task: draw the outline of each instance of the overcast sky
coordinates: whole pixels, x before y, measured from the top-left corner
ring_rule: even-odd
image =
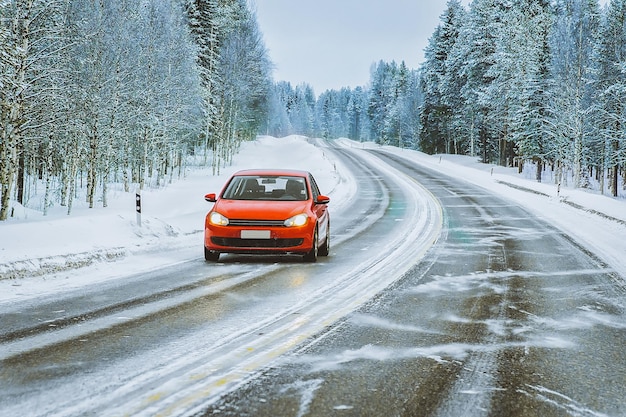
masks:
[[[446,7],[447,0],[252,0],[257,12],[258,21],[271,58],[275,66],[274,81],[288,81],[295,85],[305,82],[312,86],[317,95],[328,89],[353,88],[368,84],[370,65],[380,60],[405,62],[409,68],[417,69],[423,60],[423,52]],[[463,0],[466,7],[470,0]]]
[[[318,95],[328,89],[363,86],[368,85],[370,65],[381,60],[388,61],[405,62],[409,68],[417,69],[423,61],[423,52],[447,5],[447,0],[250,0],[256,9],[259,24],[271,58],[275,66],[274,81],[290,81],[293,86],[305,82],[312,86]],[[471,0],[461,0],[462,4],[467,8]],[[601,5],[607,4],[609,0],[600,0]]]

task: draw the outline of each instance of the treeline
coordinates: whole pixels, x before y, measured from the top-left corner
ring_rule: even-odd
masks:
[[[255,17],[244,0],[9,0],[0,2],[0,221],[10,216],[11,199],[24,205],[33,187],[45,186],[45,196],[41,209],[45,212],[52,203],[66,206],[69,215],[76,195],[85,195],[90,208],[98,201],[107,206],[107,183],[121,182],[128,191],[132,185],[142,187],[150,181],[156,184],[180,171],[185,155],[204,148],[216,172],[231,158],[241,140],[252,138],[267,118],[267,99],[271,84],[271,65]]]
[[[421,114],[422,127],[420,139],[421,148],[428,152],[447,152],[480,155],[485,162],[495,162],[505,165],[533,161],[536,166],[536,178],[540,182],[544,164],[549,164],[554,168],[557,182],[565,181],[567,171],[571,172],[575,187],[586,187],[594,175],[603,191],[606,171],[612,195],[618,196],[619,179],[626,165],[626,76],[624,64],[626,60],[626,0],[611,0],[607,8],[602,11],[597,0],[474,0],[466,11],[457,0],[450,0],[441,23],[431,38],[423,70],[424,103]]]
[[[605,177],[609,180],[608,188],[615,197],[620,186],[626,189],[626,12],[626,0],[611,0],[606,9],[601,9],[598,0],[474,0],[466,10],[458,0],[449,0],[445,11],[425,50],[425,61],[418,71],[408,69],[402,64],[382,62],[372,66],[369,87],[325,92],[315,101],[307,86],[278,85],[273,95],[282,112],[273,111],[269,131],[273,134],[299,133],[333,138],[343,136],[358,140],[372,140],[379,143],[412,147],[428,153],[452,153],[478,156],[485,162],[518,167],[529,161],[536,166],[536,178],[540,181],[547,165],[554,170],[556,182],[565,182],[569,175],[575,187],[588,187],[594,176],[602,191],[606,188]]]
[[[294,86],[286,82],[280,82],[275,85],[270,95],[270,111],[267,134],[280,137],[292,134],[300,134],[313,137],[334,138],[345,137],[361,141],[374,141],[378,143],[402,147],[417,148],[420,127],[418,114],[422,98],[419,71],[408,69],[405,63],[387,62],[380,61],[370,68],[370,82],[368,87],[345,88],[325,91],[316,98],[314,91],[308,84]]]
[[[532,161],[539,181],[546,166],[554,169],[557,182],[565,181],[569,172],[576,187],[588,187],[594,176],[603,191],[605,176],[613,196],[626,184],[626,0],[612,0],[604,10],[596,0],[473,0],[467,9],[457,0],[450,0],[425,52],[425,61],[420,69],[408,69],[404,63],[373,63],[368,86],[321,92],[319,96],[306,84],[296,86],[271,80],[271,63],[254,15],[244,0],[0,0],[0,221],[11,215],[12,200],[23,205],[43,188],[42,212],[54,203],[67,207],[68,215],[76,198],[84,196],[88,205],[107,204],[107,183],[118,182],[126,189],[159,183],[181,172],[188,155],[200,152],[199,158],[216,173],[231,160],[241,141],[253,138],[260,132],[280,137],[294,133],[329,138],[343,137],[422,150],[429,153],[444,152],[479,156],[485,162],[519,166]]]

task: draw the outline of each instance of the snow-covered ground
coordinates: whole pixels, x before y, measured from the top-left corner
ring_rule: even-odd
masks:
[[[0,224],[0,301],[9,301],[92,284],[125,273],[159,267],[202,256],[202,234],[204,215],[210,206],[203,197],[208,192],[219,192],[228,176],[239,169],[274,167],[310,170],[316,178],[323,192],[330,195],[332,213],[340,214],[345,203],[356,190],[355,181],[328,149],[314,146],[303,137],[292,136],[285,138],[260,137],[256,141],[243,144],[232,165],[222,170],[221,175],[214,177],[209,169],[188,169],[183,179],[177,178],[161,187],[142,191],[142,207],[141,228],[137,223],[135,208],[135,192],[124,193],[119,186],[111,185],[107,208],[98,207],[91,209],[77,203],[69,217],[64,207],[52,207],[46,216],[39,211],[16,207],[14,217]],[[388,147],[382,148],[449,175],[477,184],[512,200],[565,231],[581,244],[598,255],[622,277],[626,277],[626,200],[613,198],[586,191],[563,188],[558,193],[555,185],[547,182],[538,183],[527,173],[517,174],[516,169],[480,164],[475,158],[447,155],[430,156],[419,152]],[[376,144],[364,144],[343,139],[336,142],[352,148],[381,148]],[[76,269],[77,265],[88,265],[89,268]]]
[[[477,185],[511,200],[570,235],[574,240],[598,256],[621,276],[620,285],[626,285],[626,200],[622,198],[614,198],[594,192],[554,185],[548,173],[541,184],[535,180],[533,167],[518,175],[517,168],[509,168],[479,163],[478,158],[456,155],[438,155],[432,156],[419,152],[391,147],[382,147],[381,149],[400,155],[440,172]],[[381,148],[374,144],[363,144],[346,140],[340,140],[343,145],[360,148]]]

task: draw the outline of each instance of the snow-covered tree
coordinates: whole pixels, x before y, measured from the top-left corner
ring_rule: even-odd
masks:
[[[626,32],[626,0],[611,0],[608,7],[606,16],[601,25],[598,43],[595,54],[595,81],[594,88],[597,99],[594,109],[595,119],[599,142],[595,145],[596,159],[600,173],[600,181],[604,179],[604,170],[610,167],[610,189],[613,196],[617,196],[620,167],[626,166]],[[604,190],[603,182],[600,189]]]
[[[499,125],[492,125],[492,118],[496,103],[492,102],[490,91],[493,81],[497,75],[492,69],[497,61],[497,48],[505,12],[508,5],[502,0],[473,0],[466,18],[457,37],[463,40],[455,43],[449,57],[450,62],[449,66],[463,81],[460,92],[462,107],[454,110],[460,112],[465,124],[465,136],[469,138],[471,152],[480,151],[483,161],[488,162],[496,159],[498,142],[500,133]]]
[[[238,141],[252,137],[267,119],[267,101],[271,85],[270,69],[271,64],[258,27],[255,15],[249,10],[246,0],[189,0],[187,11],[190,23],[199,51],[198,58],[204,90],[206,126],[205,135],[207,148],[211,149],[213,158],[212,163],[214,173],[219,173],[221,166],[229,162],[233,154],[238,148]]]
[[[270,63],[254,16],[245,0],[100,0],[87,2],[80,0],[14,0],[0,2],[0,220],[8,218],[11,198],[26,203],[25,190],[43,180],[46,195],[40,206],[44,213],[55,201],[66,206],[69,215],[79,185],[84,185],[86,202],[92,208],[98,201],[107,206],[107,184],[119,180],[129,192],[133,182],[142,187],[150,181],[157,187],[176,171],[180,176],[185,153],[192,152],[199,141],[212,148],[215,168],[231,157],[241,139],[253,137],[267,120]]]
[[[575,187],[586,187],[589,183],[589,171],[587,167],[590,163],[592,130],[590,112],[592,104],[591,73],[593,47],[597,41],[597,34],[600,21],[600,12],[598,0],[558,0],[554,5],[555,20],[550,33],[551,63],[550,68],[550,84],[548,108],[550,116],[550,124],[548,128],[551,154],[556,161],[559,171],[558,180],[567,178],[562,171],[568,168],[573,169],[573,179]]]
[[[67,205],[69,215],[79,185],[85,184],[87,204],[93,207],[98,201],[107,206],[107,183],[120,180],[128,191],[132,182],[142,185],[153,178],[156,187],[176,170],[180,176],[184,153],[190,152],[207,125],[218,126],[221,120],[211,119],[211,123],[198,123],[207,120],[208,109],[220,96],[216,93],[207,98],[207,88],[201,88],[198,31],[193,42],[191,21],[185,0],[117,0],[86,2],[79,0],[17,0],[0,2],[0,176],[1,192],[0,219],[9,216],[10,198],[26,204],[31,186],[42,180],[45,186],[45,196],[40,206],[44,213],[51,204]],[[244,86],[246,109],[238,112],[237,129],[249,137],[264,117],[266,90],[268,84],[266,56],[261,54],[263,64],[253,67],[263,69],[261,77],[248,67],[237,73],[241,79],[230,84]],[[230,25],[231,32],[248,36],[241,46],[252,53],[244,58],[246,64],[254,61],[253,53],[265,49],[253,47],[254,31],[241,31]],[[227,5],[223,1],[209,2],[216,8],[217,29],[231,21],[225,18],[234,0]],[[230,80],[227,70],[215,73]],[[227,34],[223,29],[219,34],[225,40]],[[226,64],[215,60],[215,65]]]
[[[458,141],[461,136],[455,127],[454,118],[459,119],[462,107],[460,90],[463,78],[459,72],[459,65],[463,59],[453,60],[450,55],[457,41],[465,16],[465,10],[458,0],[448,0],[447,8],[441,18],[441,22],[429,40],[429,44],[425,50],[425,61],[421,69],[421,88],[423,92],[423,103],[420,114],[421,120],[420,147],[423,151],[431,153],[442,152],[450,152],[459,153],[459,146]]]
[[[6,220],[9,214],[9,205],[13,188],[16,188],[16,200],[20,203],[24,202],[24,180],[28,150],[38,148],[33,142],[36,128],[43,124],[49,124],[53,117],[49,114],[38,114],[36,103],[50,93],[46,77],[54,76],[55,68],[47,66],[58,55],[63,45],[63,29],[60,25],[64,2],[57,0],[16,0],[8,2],[0,2],[0,169],[0,220]],[[36,114],[40,119],[32,119]],[[46,153],[48,147],[43,147]]]
[[[512,74],[518,95],[513,104],[511,125],[506,128],[511,130],[511,138],[517,145],[521,158],[533,160],[536,164],[536,180],[541,182],[543,166],[546,160],[551,159],[548,143],[548,115],[547,106],[548,100],[549,67],[551,58],[548,38],[552,21],[552,17],[548,0],[518,0],[510,10],[508,22],[518,22],[514,38],[516,39],[513,56],[516,67]]]
[[[310,136],[314,136],[314,113],[316,98],[313,90],[311,86],[307,84],[299,84],[295,89],[290,99],[290,108],[289,110],[290,124],[294,132],[303,135]]]
[[[369,96],[367,90],[363,87],[358,86],[352,91],[348,100],[347,108],[348,138],[359,141],[365,141],[370,140],[369,131],[370,133],[370,123],[367,114]]]
[[[281,81],[273,84],[268,97],[268,113],[266,125],[264,128],[264,132],[269,135],[280,137],[286,136],[292,133],[291,124],[289,118],[289,103],[293,94],[293,89],[290,83],[285,81]]]

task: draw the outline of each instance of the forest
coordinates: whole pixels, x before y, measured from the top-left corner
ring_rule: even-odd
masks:
[[[342,136],[357,140],[371,140],[381,144],[413,148],[430,154],[448,153],[478,156],[482,162],[522,168],[526,163],[534,166],[536,180],[541,182],[546,169],[550,169],[556,182],[584,188],[593,183],[617,197],[619,188],[626,190],[626,107],[626,0],[611,0],[606,8],[601,8],[597,0],[473,0],[466,10],[458,0],[449,0],[425,51],[425,61],[418,70],[409,70],[402,64],[380,62],[372,66],[369,86],[360,89],[324,92],[315,103],[305,85],[293,89],[279,85],[277,93],[288,116],[277,117],[269,130],[274,134],[301,132],[330,138]]]
[[[30,196],[38,192],[45,196],[39,207],[43,213],[53,204],[66,206],[69,215],[76,197],[84,195],[89,206],[107,205],[108,183],[120,183],[126,191],[157,185],[180,172],[188,155],[200,151],[216,173],[236,153],[238,141],[252,139],[267,116],[267,99],[271,84],[271,64],[255,17],[245,0],[0,0],[0,221],[11,216],[11,201],[28,206]]]
[[[435,153],[451,153],[475,156],[485,162],[515,167],[534,166],[538,182],[549,168],[558,182],[572,181],[575,187],[587,188],[592,180],[615,196],[626,186],[626,0],[612,0],[602,9],[598,0],[473,0],[466,9],[458,0],[449,0],[425,51],[425,60],[418,70],[409,68],[402,62],[372,62],[369,85],[315,93],[310,86],[272,80],[272,64],[256,19],[253,5],[244,0],[0,0],[0,221],[9,218],[16,203],[43,211],[56,204],[65,207],[70,215],[75,198],[84,198],[89,207],[106,206],[109,183],[120,184],[126,192],[147,186],[157,187],[183,172],[190,160],[211,168],[215,175],[232,159],[240,143],[264,133],[279,137],[295,134],[333,139],[343,137]],[[31,201],[34,194],[45,197]]]

